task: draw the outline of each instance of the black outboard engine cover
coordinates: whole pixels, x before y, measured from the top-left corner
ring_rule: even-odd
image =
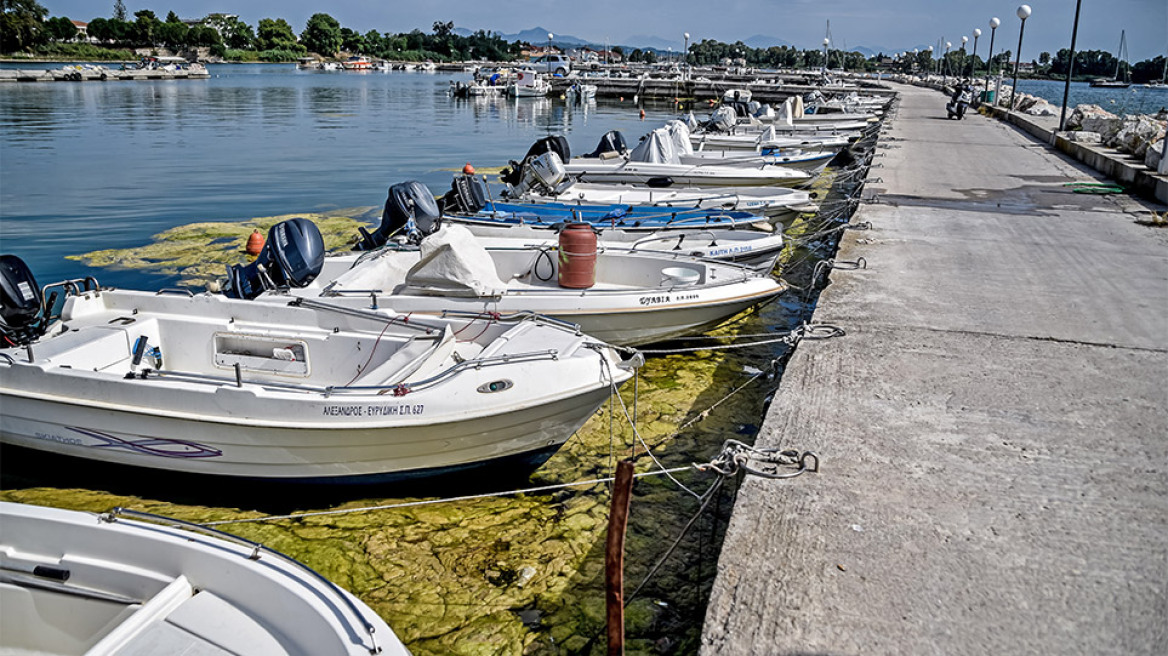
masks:
[[[569,162],[571,157],[569,144],[566,138],[562,136],[549,136],[536,141],[526,154],[522,162],[524,164],[533,158],[548,152],[555,152],[561,159],[565,163]]]
[[[437,202],[427,186],[418,181],[407,181],[390,186],[383,212],[381,223],[375,232],[371,233],[362,228],[360,230],[362,237],[353,249],[361,251],[373,250],[382,246],[393,236],[398,233],[407,234],[415,230],[424,235],[434,232],[437,228],[441,214]]]
[[[0,334],[4,338],[2,346],[27,345],[44,334],[46,323],[45,311],[42,293],[30,269],[22,259],[14,255],[6,254],[0,256]]]
[[[477,213],[485,208],[489,199],[489,191],[486,183],[483,179],[473,175],[462,174],[455,176],[452,182],[451,190],[442,197],[442,211],[448,213],[471,214]]]
[[[584,157],[598,158],[608,153],[615,153],[624,157],[629,152],[626,141],[622,133],[616,130],[612,130],[604,134],[600,140],[596,150]]]
[[[263,248],[252,265],[228,265],[226,282],[222,292],[230,298],[254,299],[266,290],[291,287],[305,287],[318,276],[324,263],[325,251],[323,239],[316,225],[305,218],[296,218],[276,224],[271,229]]]

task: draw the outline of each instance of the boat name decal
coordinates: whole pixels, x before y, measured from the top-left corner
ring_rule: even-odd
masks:
[[[403,404],[377,405],[328,405],[322,407],[322,414],[326,416],[341,417],[369,417],[392,416],[414,416],[424,414],[424,404]]]
[[[708,250],[708,256],[714,257],[738,253],[748,252],[753,250],[752,246],[747,245],[743,246],[739,246]]]
[[[222,450],[187,440],[150,437],[140,437],[136,439],[127,439],[95,430],[72,427],[66,427],[70,430],[98,442],[88,444],[83,439],[52,434],[36,433],[38,439],[68,444],[82,445],[94,448],[123,449],[144,455],[174,458],[205,458],[222,456]]]
[[[642,306],[679,302],[694,300],[699,298],[699,294],[692,293],[682,294],[674,296],[668,295],[646,296],[640,297],[639,301]]]

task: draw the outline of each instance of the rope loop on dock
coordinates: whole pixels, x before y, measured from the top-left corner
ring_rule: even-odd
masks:
[[[720,454],[706,465],[694,465],[700,470],[711,470],[725,477],[734,476],[741,472],[773,480],[794,478],[808,471],[819,472],[820,458],[815,452],[790,449],[758,448],[732,439],[726,441]],[[788,468],[798,466],[792,471],[781,471],[780,468]]]

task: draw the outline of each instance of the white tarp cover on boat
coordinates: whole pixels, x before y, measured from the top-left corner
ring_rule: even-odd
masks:
[[[776,113],[774,123],[790,126],[793,125],[793,120],[794,104],[793,97],[788,97],[780,106]]]
[[[644,139],[629,155],[629,160],[635,162],[666,164],[681,164],[680,160],[673,146],[673,142],[665,128],[658,128],[649,133]]]
[[[506,286],[498,277],[493,259],[468,229],[455,225],[447,225],[437,232],[424,238],[421,245],[421,259],[410,270],[406,276],[406,286],[409,291],[426,294],[476,297],[502,295]]]
[[[408,271],[418,260],[419,256],[417,252],[400,252],[388,251],[383,255],[362,262],[340,275],[329,287],[333,290],[339,291],[344,290],[379,291],[388,294],[393,292],[404,283]]]
[[[666,123],[665,128],[667,130],[673,144],[675,151],[679,156],[692,155],[694,151],[693,150],[690,137],[691,133],[686,124],[678,120],[671,120]]]
[[[766,122],[771,122],[775,119],[776,115],[774,108],[769,103],[760,107],[754,114],[755,117],[760,120]]]
[[[710,123],[712,128],[719,131],[726,132],[730,132],[737,123],[737,115],[734,109],[728,106],[720,106],[711,114]]]
[[[683,119],[683,121],[686,125],[691,131],[697,130],[700,126],[700,125],[692,111],[687,113]]]
[[[758,140],[758,143],[765,143],[777,140],[777,132],[773,124],[768,126],[762,131]]]

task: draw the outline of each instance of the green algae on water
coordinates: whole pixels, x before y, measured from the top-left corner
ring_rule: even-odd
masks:
[[[248,239],[255,229],[265,236],[275,223],[298,217],[309,219],[320,229],[327,249],[331,251],[344,248],[355,241],[359,227],[366,227],[377,208],[364,207],[337,210],[323,213],[302,213],[256,218],[238,222],[201,222],[175,227],[153,236],[151,243],[133,248],[100,250],[78,255],[68,255],[67,259],[83,262],[87,266],[143,270],[179,278],[178,284],[183,286],[202,287],[222,277],[227,265],[246,263],[251,259],[244,250]]]

